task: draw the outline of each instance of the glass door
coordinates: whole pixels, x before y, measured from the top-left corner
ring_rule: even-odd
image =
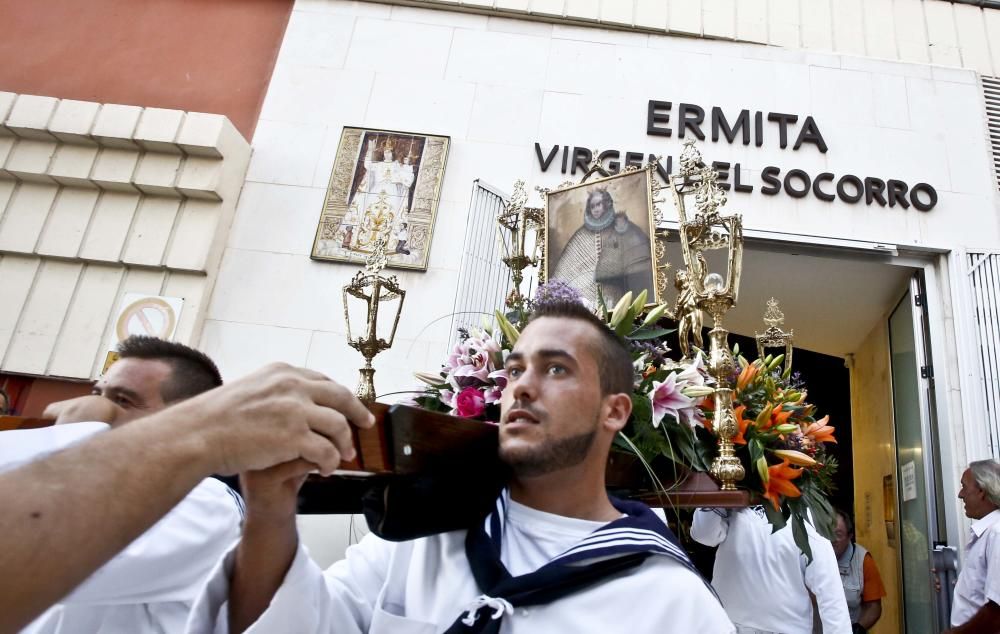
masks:
[[[911,280],[910,287],[889,318],[892,387],[897,466],[897,497],[899,508],[899,545],[902,562],[903,614],[906,632],[939,631],[939,617],[932,575],[932,553],[935,543],[943,540],[943,523],[939,522],[939,473],[934,413],[933,370],[930,360],[925,303],[921,272]]]

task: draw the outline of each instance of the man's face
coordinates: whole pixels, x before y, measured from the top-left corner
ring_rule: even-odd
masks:
[[[979,519],[986,516],[996,508],[989,500],[976,481],[971,471],[968,468],[963,474],[961,478],[961,487],[958,497],[964,501],[966,515],[970,518],[975,519]]]
[[[837,515],[836,525],[834,530],[832,543],[837,557],[840,558],[850,545],[852,535],[848,530],[843,518]]]
[[[541,475],[579,464],[587,459],[606,460],[606,456],[595,456],[593,443],[603,415],[603,399],[600,388],[599,369],[592,350],[598,336],[591,325],[578,320],[545,317],[532,322],[520,336],[506,363],[509,379],[501,399],[500,456],[518,476],[527,477]]]
[[[163,409],[167,406],[161,395],[162,384],[171,377],[171,366],[163,361],[150,359],[124,358],[113,363],[105,374],[93,387],[92,393],[100,395],[112,401],[122,409],[123,413],[116,418],[115,424],[126,423],[141,417]]]
[[[605,204],[605,197],[600,195],[596,195],[589,198],[587,207],[589,215],[593,218],[596,219],[603,217],[607,210]]]

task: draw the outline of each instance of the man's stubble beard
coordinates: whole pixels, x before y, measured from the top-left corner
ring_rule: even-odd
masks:
[[[591,431],[568,437],[548,441],[540,445],[523,451],[507,452],[501,444],[499,451],[499,458],[509,466],[516,477],[535,477],[578,465],[586,458],[597,434],[595,418],[595,426]]]

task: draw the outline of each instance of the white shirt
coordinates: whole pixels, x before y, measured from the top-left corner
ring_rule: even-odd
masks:
[[[182,631],[192,604],[209,572],[222,554],[238,539],[242,519],[241,500],[224,484],[212,478],[200,483],[168,514],[80,585],[59,604],[51,608],[22,630],[22,634],[119,634],[170,633]],[[39,429],[0,432],[0,471],[5,471],[63,448],[109,428],[104,423],[76,423]],[[136,477],[142,477],[141,468],[137,468]]]
[[[807,521],[806,528],[813,559],[809,564],[794,541],[791,524],[772,534],[772,528],[761,507],[730,511],[725,518],[725,512],[708,509],[695,510],[691,531],[692,538],[705,545],[718,547],[713,575],[713,584],[733,622],[741,626],[787,634],[811,634],[813,630],[813,611],[809,593],[815,594],[824,634],[850,634],[852,630],[836,557],[831,542],[820,536]]]
[[[971,523],[971,539],[966,549],[965,560],[955,587],[951,619],[952,626],[962,625],[968,621],[989,601],[1000,604],[1000,508]]]
[[[391,543],[370,534],[347,551],[346,558],[322,572],[301,547],[270,605],[247,633],[434,634],[449,628],[480,594],[464,553],[466,531],[454,531],[412,541]],[[674,560],[653,555],[637,568],[548,604],[517,608],[501,622],[501,634],[621,632],[626,624],[629,634],[692,632],[707,634],[729,634],[735,631],[722,608],[699,577]],[[538,511],[510,502],[501,559],[513,576],[535,570],[603,524],[568,518]],[[234,561],[232,550],[216,569],[192,611],[188,633],[227,632],[228,578]]]

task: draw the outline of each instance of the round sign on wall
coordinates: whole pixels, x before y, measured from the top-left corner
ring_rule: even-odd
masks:
[[[119,316],[115,328],[119,342],[133,335],[140,335],[161,338],[169,338],[176,324],[177,316],[173,307],[166,301],[159,297],[144,297],[130,303],[124,307]]]

